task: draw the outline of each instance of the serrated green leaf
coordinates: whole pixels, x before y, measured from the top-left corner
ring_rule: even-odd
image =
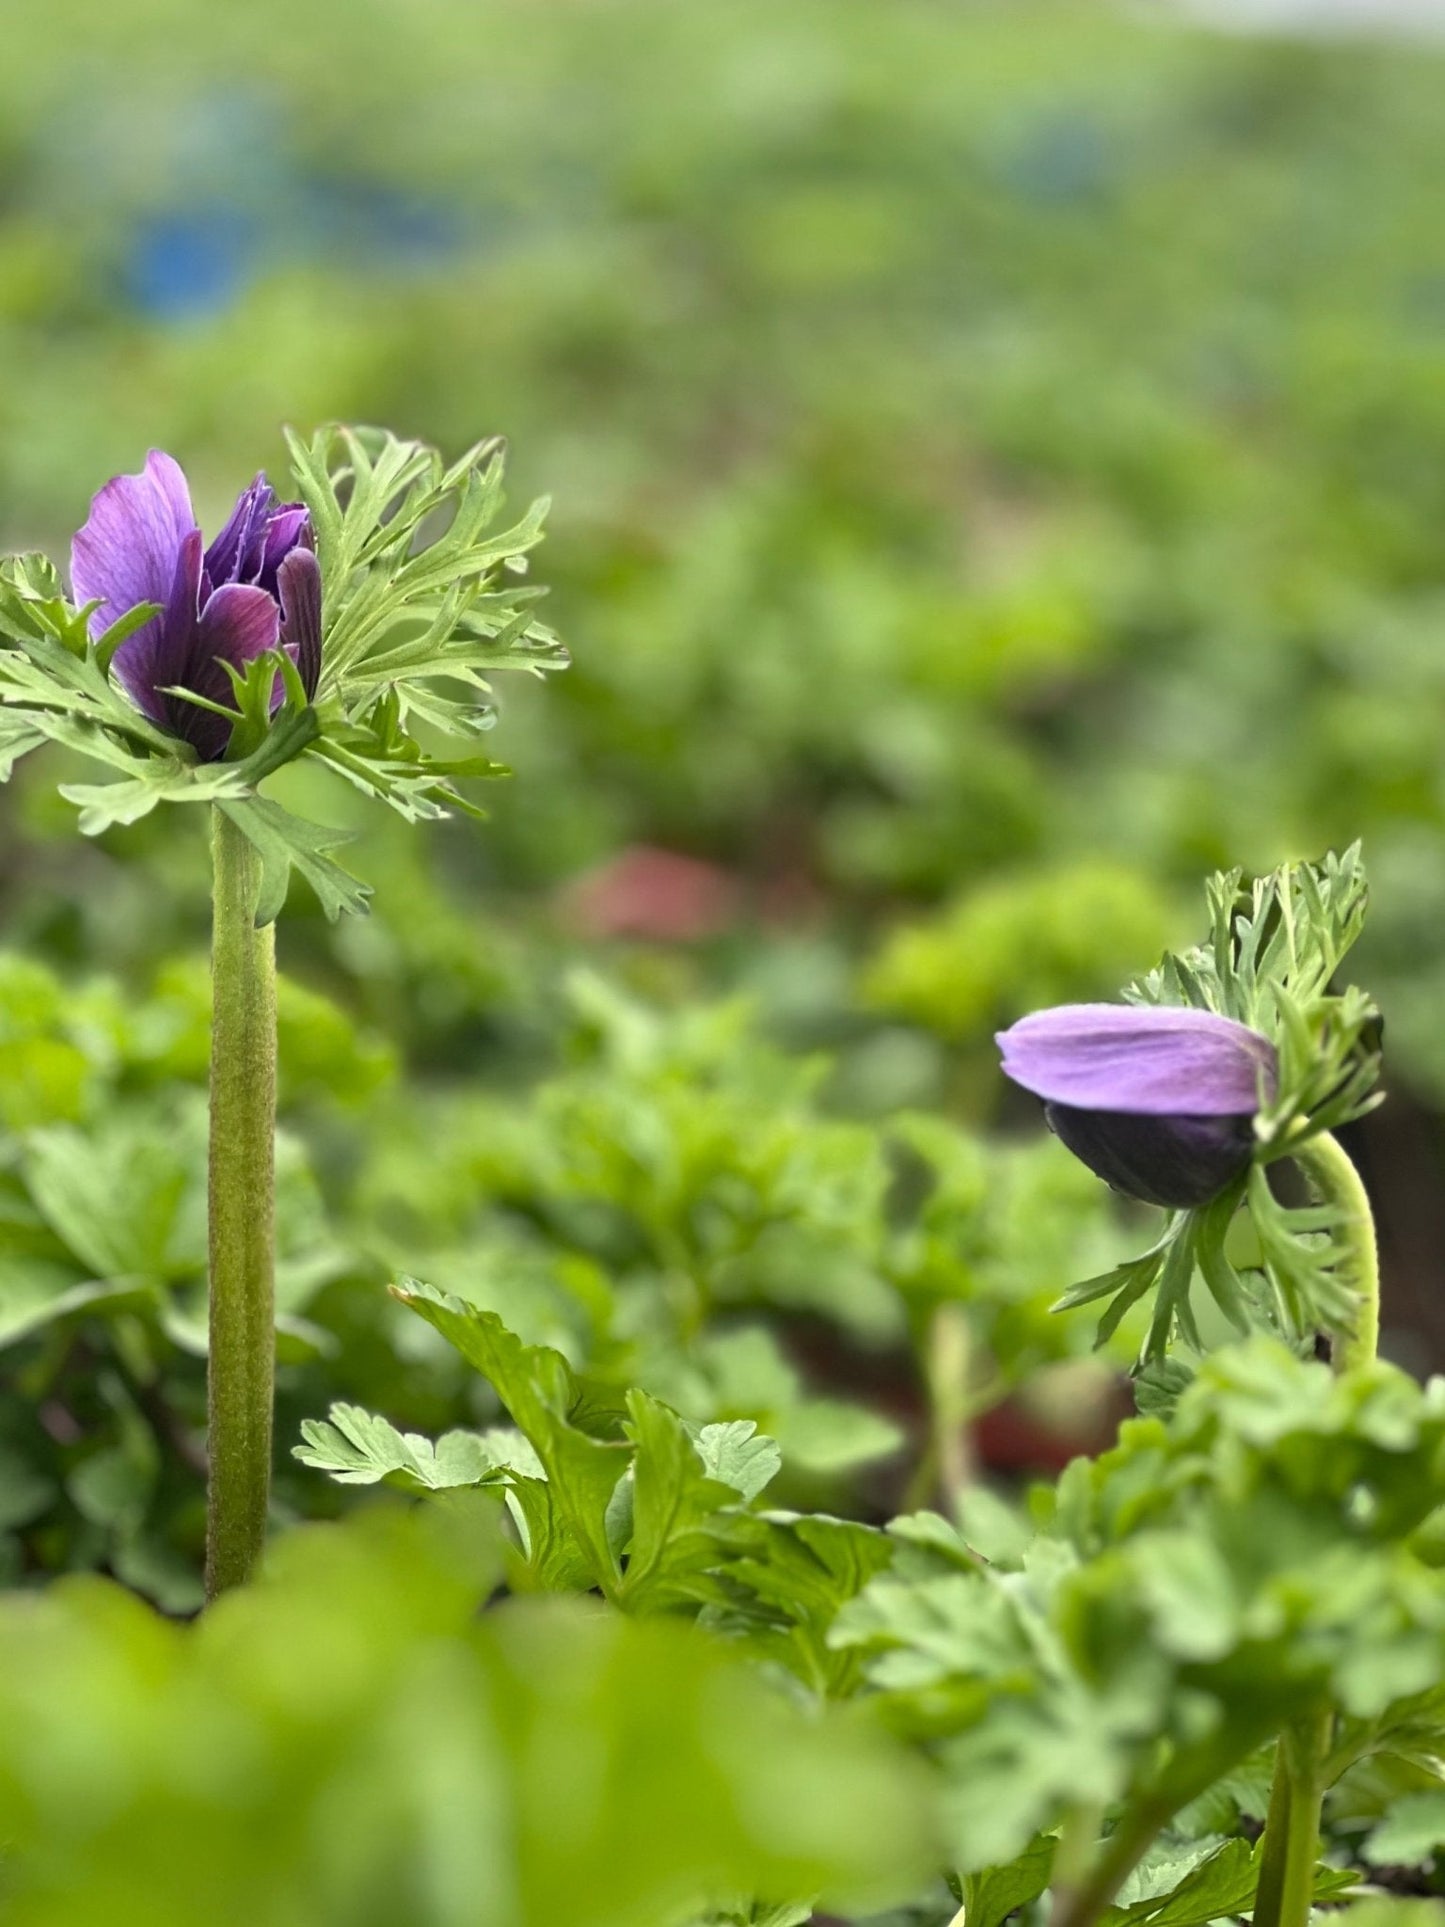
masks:
[[[597,1584],[593,1559],[571,1528],[568,1511],[561,1501],[556,1487],[543,1476],[535,1478],[517,1477],[506,1490],[506,1503],[521,1541],[521,1558],[509,1564],[509,1582],[517,1592],[590,1592]]]
[[[697,1595],[699,1577],[716,1558],[716,1542],[702,1527],[717,1512],[736,1503],[736,1489],[709,1476],[700,1450],[676,1412],[637,1389],[628,1394],[629,1431],[636,1448],[633,1466],[631,1531],[618,1599],[628,1609],[661,1609]]]
[[[1170,1249],[1171,1237],[1137,1258],[1125,1261],[1107,1272],[1074,1285],[1055,1302],[1053,1309],[1060,1314],[1106,1298],[1113,1300],[1122,1294],[1126,1300],[1126,1306],[1135,1302],[1154,1286]]]
[[[18,760],[46,742],[47,734],[23,711],[6,712],[0,709],[0,782],[8,781]]]
[[[305,878],[317,895],[328,921],[335,921],[343,914],[364,914],[372,890],[331,861],[327,853],[351,840],[353,833],[312,825],[271,801],[254,795],[235,800],[226,797],[217,804],[241,830],[262,857],[262,881],[256,916],[258,928],[274,921],[284,904],[293,867]]]
[[[1206,888],[1212,916],[1211,942],[1165,963],[1127,988],[1124,997],[1134,1003],[1187,1005],[1226,1014],[1271,1038],[1279,1054],[1278,1086],[1261,1106],[1256,1128],[1262,1157],[1289,1155],[1289,1144],[1305,1129],[1334,1129],[1372,1107],[1380,1055],[1372,1041],[1379,1019],[1371,1000],[1353,988],[1336,995],[1330,988],[1333,977],[1363,928],[1369,893],[1359,843],[1340,854],[1328,853],[1318,864],[1292,863],[1247,884],[1239,870],[1215,876]]]
[[[1427,1864],[1445,1844],[1445,1786],[1406,1795],[1395,1802],[1385,1817],[1370,1833],[1361,1849],[1364,1859],[1372,1866],[1405,1865],[1418,1866]]]
[[[782,1453],[776,1441],[758,1433],[755,1420],[738,1420],[690,1428],[700,1458],[709,1477],[730,1486],[746,1501],[756,1498],[781,1469]]]
[[[1236,1838],[1223,1844],[1165,1895],[1141,1900],[1131,1906],[1111,1909],[1104,1917],[1107,1927],[1205,1927],[1216,1919],[1250,1912],[1258,1885],[1262,1844]],[[1359,1884],[1354,1873],[1322,1864],[1316,1870],[1314,1896],[1316,1901],[1335,1900]]]
[[[607,1507],[626,1465],[625,1447],[590,1436],[572,1423],[583,1394],[563,1356],[547,1347],[527,1347],[495,1316],[411,1280],[393,1289],[396,1297],[439,1331],[491,1383],[508,1412],[537,1454],[552,1489],[547,1496],[548,1519],[555,1513],[565,1520],[588,1564],[592,1581],[613,1599],[619,1595],[621,1577],[606,1527]]]
[[[968,1927],[999,1927],[1013,1913],[1046,1891],[1058,1843],[1052,1836],[1039,1835],[1019,1858],[1002,1866],[989,1867],[965,1875],[963,1881],[964,1914]]]
[[[814,1901],[798,1903],[786,1903],[775,1905],[763,1902],[748,1903],[742,1902],[709,1915],[699,1927],[802,1927],[814,1917]]]
[[[774,1659],[819,1694],[841,1694],[854,1685],[862,1674],[860,1654],[828,1637],[841,1607],[860,1593],[872,1577],[888,1565],[894,1552],[888,1537],[875,1528],[821,1514],[736,1511],[721,1522],[718,1535],[723,1557],[714,1575],[713,1602],[704,1618],[727,1630],[746,1632],[750,1645],[760,1654]]]
[[[502,446],[495,438],[478,444],[446,470],[435,450],[372,429],[323,428],[308,442],[288,436],[298,487],[312,515],[326,590],[322,696],[336,696],[352,721],[390,684],[438,677],[471,680],[481,668],[562,666],[566,655],[528,618],[516,624],[517,607],[536,592],[495,585],[501,566],[540,541],[547,504],[539,501],[514,527],[492,533],[490,526],[501,502]],[[432,540],[417,542],[423,527],[441,527]]]
[[[293,1456],[306,1465],[325,1472],[342,1484],[374,1484],[392,1475],[403,1475],[431,1491],[503,1480],[516,1468],[517,1453],[504,1434],[453,1430],[433,1442],[421,1435],[400,1432],[386,1420],[352,1404],[334,1403],[326,1421],[302,1421],[302,1444],[292,1448]]]

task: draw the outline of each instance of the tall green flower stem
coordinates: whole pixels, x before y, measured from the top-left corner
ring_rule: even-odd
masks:
[[[213,992],[209,1159],[209,1248],[208,1487],[206,1589],[209,1599],[245,1581],[258,1561],[265,1535],[271,1470],[274,1384],[274,1143],[276,1096],[276,1009],[274,925],[256,928],[262,864],[254,847],[219,806],[212,806],[213,908],[212,982]]]
[[[1333,1714],[1328,1707],[1315,1710],[1289,1726],[1280,1736],[1254,1914],[1255,1927],[1308,1927],[1319,1847],[1321,1807],[1326,1789],[1325,1768],[1333,1734]],[[1318,1201],[1336,1207],[1344,1220],[1336,1234],[1344,1250],[1339,1271],[1355,1297],[1354,1319],[1348,1331],[1333,1334],[1332,1363],[1340,1375],[1374,1362],[1379,1330],[1379,1267],[1374,1224],[1368,1198],[1356,1168],[1335,1138],[1323,1132],[1305,1143],[1293,1156]]]

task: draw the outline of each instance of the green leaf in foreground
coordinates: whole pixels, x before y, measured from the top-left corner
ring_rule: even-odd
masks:
[[[679,1927],[740,1895],[819,1894],[829,1911],[860,1915],[907,1899],[935,1857],[931,1777],[857,1710],[801,1713],[716,1642],[664,1620],[635,1621],[578,1601],[525,1599],[479,1613],[501,1570],[489,1509],[385,1508],[338,1526],[304,1528],[277,1541],[262,1579],[190,1625],[167,1621],[108,1581],[0,1597],[0,1783],[6,1794],[4,1881],[7,1912],[19,1922],[194,1921],[225,1927],[291,1922],[327,1927]],[[56,1737],[85,1771],[57,1771]]]

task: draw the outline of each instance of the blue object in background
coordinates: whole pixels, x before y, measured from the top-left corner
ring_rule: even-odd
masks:
[[[200,317],[223,311],[242,295],[257,271],[259,238],[252,218],[233,206],[218,205],[185,211],[168,211],[143,216],[136,222],[124,266],[124,282],[131,302],[143,313],[167,320]]]
[[[443,198],[368,177],[299,178],[259,209],[222,201],[143,213],[134,219],[122,267],[127,299],[141,313],[160,320],[182,320],[220,313],[242,297],[265,265],[299,258],[325,261],[352,271],[375,269],[416,273],[449,263],[465,245],[468,230],[459,210]]]
[[[266,270],[304,261],[355,272],[416,274],[447,265],[477,236],[472,211],[444,194],[376,174],[315,165],[297,148],[287,104],[261,90],[208,89],[128,136],[129,170],[90,168],[74,173],[75,142],[57,147],[71,194],[82,193],[92,211],[105,210],[119,249],[118,274],[122,295],[139,314],[162,322],[201,319],[227,311]],[[487,225],[501,232],[511,225],[505,205]],[[251,157],[243,172],[235,167],[238,152]]]
[[[1039,205],[1063,208],[1098,201],[1112,189],[1117,177],[1119,162],[1110,130],[1085,109],[1060,108],[1043,114],[996,149],[994,160],[996,174],[1023,200]]]
[[[372,176],[326,175],[303,180],[295,197],[304,225],[308,253],[319,251],[352,265],[382,265],[420,270],[451,260],[467,238],[459,209],[441,197]]]

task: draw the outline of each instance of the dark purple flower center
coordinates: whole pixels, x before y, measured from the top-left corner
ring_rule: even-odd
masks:
[[[264,474],[259,474],[238,499],[230,517],[205,553],[202,580],[203,597],[225,583],[253,584],[279,600],[278,579],[281,563],[300,543],[308,548],[314,547],[308,510],[301,504],[279,503]]]

